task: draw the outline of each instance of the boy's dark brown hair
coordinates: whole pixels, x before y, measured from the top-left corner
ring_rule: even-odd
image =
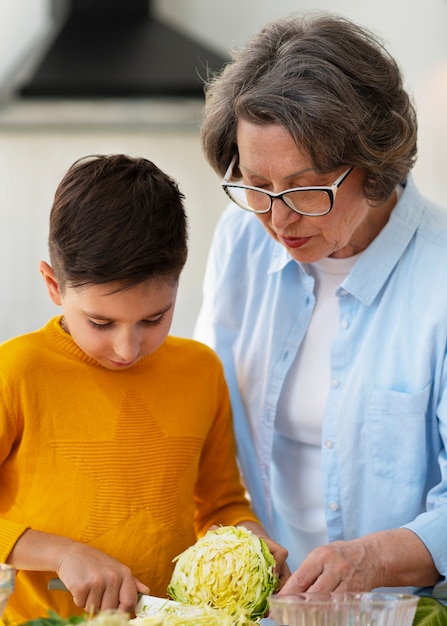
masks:
[[[80,287],[93,284],[116,283],[121,288],[131,287],[150,279],[178,280],[187,258],[187,220],[183,203],[184,198],[176,182],[149,160],[117,154],[113,155],[94,155],[80,159],[71,166],[57,188],[50,216],[49,250],[51,263],[62,291],[67,287]]]

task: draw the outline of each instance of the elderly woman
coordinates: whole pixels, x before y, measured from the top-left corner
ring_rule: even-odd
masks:
[[[203,303],[195,336],[214,347],[222,359],[231,392],[240,463],[255,510],[275,540],[288,548],[293,574],[281,592],[332,590],[368,590],[379,587],[432,588],[440,596],[447,571],[447,355],[447,213],[420,195],[410,174],[416,155],[417,126],[414,108],[402,84],[400,69],[373,34],[343,18],[320,14],[276,20],[266,25],[207,86],[202,138],[205,154],[214,170],[223,177],[222,185],[232,202],[221,218],[213,240],[205,278]]]

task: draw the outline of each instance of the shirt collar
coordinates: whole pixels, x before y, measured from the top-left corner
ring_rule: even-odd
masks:
[[[422,199],[415,186],[411,175],[406,182],[405,187],[398,201],[392,211],[388,222],[379,234],[364,251],[360,256],[353,268],[342,284],[343,289],[367,305],[371,304],[387,279],[414,235],[420,222],[424,208]],[[273,273],[282,271],[288,264],[295,261],[281,244],[276,243],[273,247],[271,260],[268,272]],[[301,263],[297,264],[305,271]]]
[[[407,181],[402,194],[392,211],[388,222],[379,234],[364,251],[351,272],[342,283],[342,288],[353,295],[366,305],[370,305],[381,289],[416,232],[424,210],[424,205],[411,176]]]

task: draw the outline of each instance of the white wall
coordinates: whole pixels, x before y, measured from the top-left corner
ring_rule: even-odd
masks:
[[[200,304],[202,278],[207,252],[215,224],[226,202],[218,180],[205,161],[200,148],[198,124],[136,123],[128,120],[135,114],[136,103],[128,100],[121,114],[105,106],[101,112],[102,119],[115,116],[115,123],[95,125],[90,104],[63,103],[59,106],[29,105],[25,116],[16,103],[0,109],[0,341],[43,324],[54,311],[37,271],[38,260],[47,257],[47,234],[48,216],[55,187],[70,164],[78,157],[95,152],[122,152],[150,158],[177,179],[186,196],[191,229],[190,254],[182,279],[173,330],[177,334],[190,335]],[[377,0],[373,3],[362,0],[289,0],[158,0],[155,4],[160,16],[219,51],[225,52],[234,46],[240,46],[270,18],[291,13],[295,10],[326,10],[345,15],[371,28],[381,35],[403,69],[408,87],[414,95],[419,113],[420,133],[419,137],[420,155],[415,170],[416,181],[427,195],[446,205],[444,187],[447,171],[447,0],[430,0],[424,3],[410,3],[406,0]],[[11,72],[24,57],[30,61],[30,48],[48,28],[48,0],[0,0],[0,84],[11,79]],[[152,110],[149,103],[142,115]]]
[[[48,30],[49,24],[49,17],[48,0],[0,0],[0,85],[9,80],[13,71],[22,60],[30,58],[32,48]]]

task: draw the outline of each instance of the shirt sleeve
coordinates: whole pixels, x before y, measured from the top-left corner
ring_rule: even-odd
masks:
[[[426,500],[426,510],[409,523],[404,526],[413,531],[423,542],[431,554],[436,567],[444,579],[433,590],[433,597],[447,599],[447,544],[446,540],[447,516],[447,358],[445,356],[442,377],[440,383],[441,391],[437,408],[436,422],[439,436],[442,442],[437,460],[440,478],[439,482],[428,492]],[[434,468],[436,461],[432,458],[430,467]]]
[[[203,535],[211,525],[234,525],[248,520],[260,523],[252,510],[247,499],[245,489],[242,483],[236,459],[236,451],[229,396],[222,371],[216,380],[215,389],[209,391],[216,394],[216,413],[215,418],[204,445],[200,461],[199,474],[195,490],[195,525],[198,536]]]

